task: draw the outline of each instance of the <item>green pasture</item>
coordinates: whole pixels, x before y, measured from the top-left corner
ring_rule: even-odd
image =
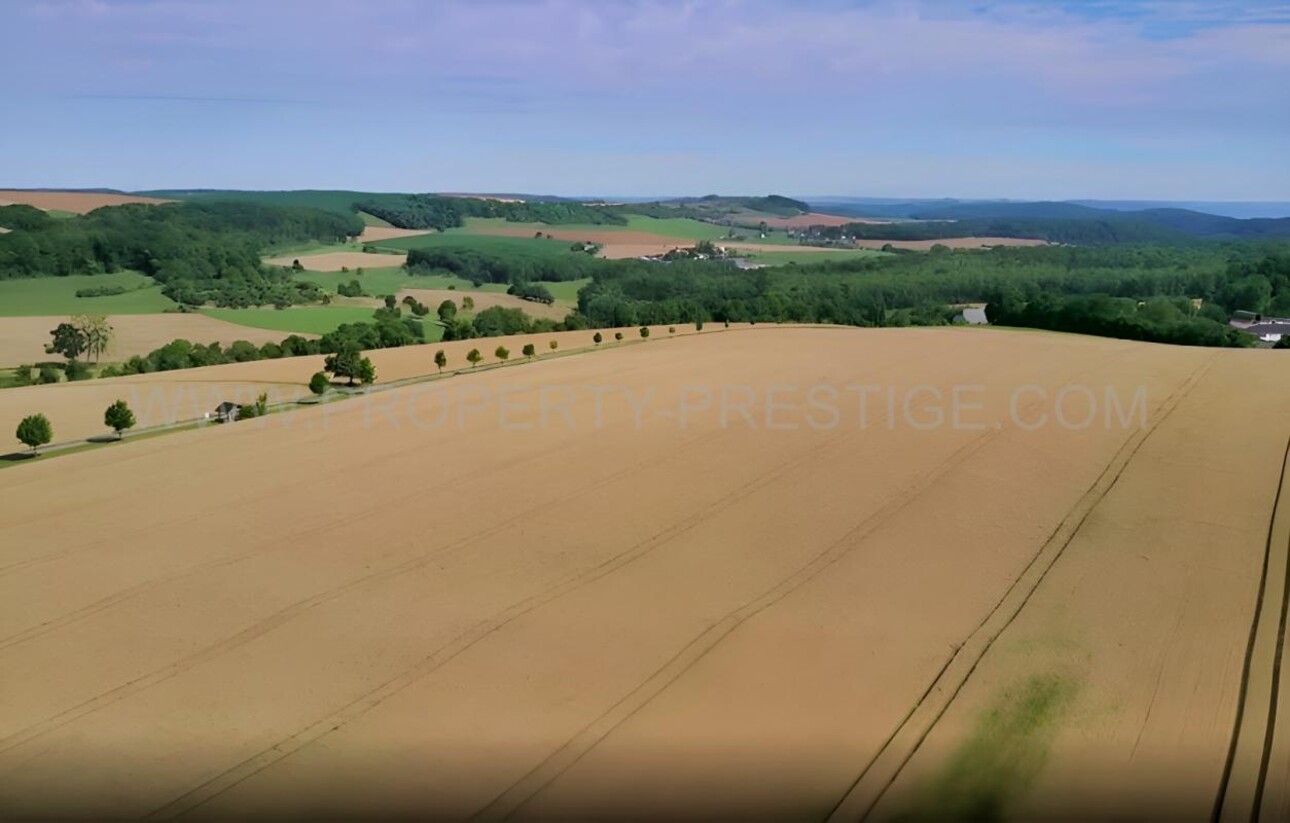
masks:
[[[159,313],[176,307],[175,303],[161,293],[161,287],[147,276],[134,272],[121,272],[109,274],[30,278],[0,280],[0,316],[28,316],[94,314],[142,314]],[[78,289],[120,286],[130,290],[120,295],[84,298],[75,296]]]

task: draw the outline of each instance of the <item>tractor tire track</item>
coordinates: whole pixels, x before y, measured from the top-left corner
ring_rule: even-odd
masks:
[[[1282,661],[1290,594],[1290,487],[1285,482],[1287,470],[1290,466],[1290,444],[1288,440],[1269,524],[1255,606],[1244,657],[1238,702],[1227,754],[1211,817],[1215,821],[1259,821],[1275,733]],[[1270,590],[1269,581],[1276,581]]]
[[[1117,483],[1138,452],[1207,373],[1214,360],[1212,354],[1158,407],[1153,425],[1128,437],[1095,481],[1064,517],[988,614],[956,649],[900,723],[834,806],[828,817],[830,821],[857,820],[867,818],[946,712],[997,639],[1014,621],[1096,508]]]

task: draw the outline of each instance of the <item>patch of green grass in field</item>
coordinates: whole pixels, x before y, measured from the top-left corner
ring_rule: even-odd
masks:
[[[159,313],[176,307],[175,303],[161,293],[161,287],[150,278],[135,272],[121,272],[109,274],[0,280],[0,316],[23,316],[97,314],[144,314]],[[130,290],[120,295],[80,298],[76,297],[76,290],[102,287],[122,287]]]
[[[1009,804],[1026,791],[1042,769],[1056,724],[1078,689],[1071,679],[1050,674],[1032,676],[1019,685],[1004,691],[990,708],[978,718],[972,734],[949,759],[942,769],[917,790],[915,805],[897,819],[908,821],[937,820],[996,820],[1006,818]]]
[[[358,214],[364,225],[380,227],[392,227],[392,224],[374,215],[360,211]]]
[[[81,216],[76,212],[54,209],[50,209],[45,212],[51,217],[57,219],[67,219]]]
[[[350,306],[298,306],[280,310],[271,308],[256,308],[234,309],[217,308],[201,309],[203,314],[225,321],[255,328],[281,331],[285,333],[307,333],[320,335],[334,330],[343,323],[372,322],[374,309],[368,307]]]
[[[228,309],[203,309],[202,313],[221,320],[250,327],[284,332],[284,336],[294,333],[323,335],[346,323],[372,322],[374,308],[361,306],[298,306],[281,310],[268,308]],[[432,315],[422,319],[427,342],[434,342],[442,338],[442,329]],[[403,316],[410,316],[405,308]]]
[[[546,287],[557,301],[568,301],[576,304],[579,290],[591,282],[590,277],[576,280],[557,282],[541,282],[542,286]]]
[[[477,290],[470,281],[449,275],[435,275],[431,276],[415,275],[400,267],[383,267],[370,269],[365,268],[360,276],[353,268],[348,272],[300,272],[295,275],[297,279],[317,284],[329,292],[336,293],[340,284],[356,280],[361,284],[366,295],[374,297],[397,293],[401,288],[446,289],[453,287],[460,291],[506,291],[507,284],[484,284]]]

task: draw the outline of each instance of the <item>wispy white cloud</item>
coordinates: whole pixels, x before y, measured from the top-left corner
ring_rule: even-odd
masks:
[[[403,121],[475,134],[508,130],[517,145],[544,141],[596,152],[617,141],[636,154],[707,156],[715,167],[719,146],[736,144],[770,152],[789,135],[809,140],[823,152],[879,152],[914,143],[934,153],[952,145],[1008,161],[1020,140],[1035,154],[1070,163],[1094,150],[1119,169],[1147,145],[1195,152],[1195,162],[1214,163],[1202,153],[1226,142],[1243,145],[1246,157],[1275,161],[1272,144],[1284,141],[1290,109],[1290,4],[1268,0],[1084,0],[1080,2],[912,0],[611,0],[365,0],[42,0],[5,13],[13,24],[0,28],[0,51],[28,74],[21,93],[47,99],[107,97],[322,101],[336,111],[398,111]]]

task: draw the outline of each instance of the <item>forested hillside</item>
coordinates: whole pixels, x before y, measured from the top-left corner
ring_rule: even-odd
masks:
[[[511,222],[533,222],[553,225],[584,224],[625,225],[626,219],[614,208],[591,206],[571,201],[548,201],[518,202],[420,194],[391,196],[356,201],[355,207],[400,228],[442,230],[463,225],[465,217],[501,218]]]
[[[237,307],[268,304],[286,305],[316,301],[321,295],[312,285],[292,280],[288,274],[261,265],[260,251],[271,246],[308,242],[338,242],[363,230],[359,218],[306,208],[227,202],[193,202],[160,206],[130,205],[99,209],[81,217],[65,219],[39,218],[19,206],[0,209],[0,224],[16,230],[0,235],[0,278],[72,275],[134,270],[149,275],[162,284],[165,294],[180,303]]]
[[[988,301],[1007,310],[999,313],[1000,322],[1198,345],[1245,345],[1253,339],[1229,331],[1226,325],[1229,310],[1290,313],[1290,255],[1283,249],[1235,245],[1175,249],[1150,247],[1098,249],[1051,247],[998,249],[765,269],[750,273],[713,263],[679,261],[665,266],[630,260],[596,270],[593,282],[579,293],[579,309],[594,326],[698,321],[816,322],[871,326],[947,323],[955,313],[952,304]],[[1067,312],[1055,312],[1045,295],[1105,296],[1122,300],[1061,303]],[[1129,305],[1142,322],[1101,322],[1109,304],[1122,321]],[[1094,319],[1086,322],[1077,316],[1092,311]],[[1204,301],[1198,310],[1190,301],[1193,297]]]

